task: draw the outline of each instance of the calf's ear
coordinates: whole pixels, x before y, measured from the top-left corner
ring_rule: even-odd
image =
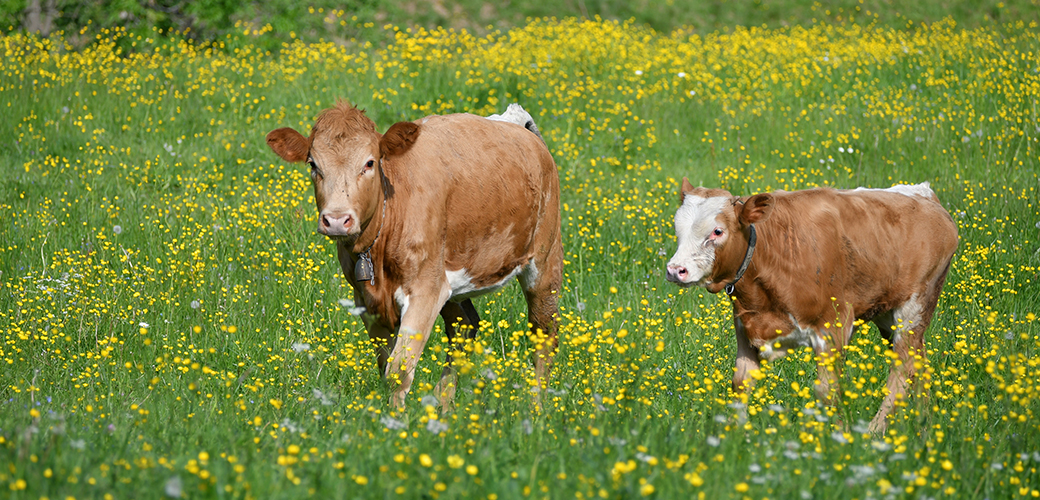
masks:
[[[772,195],[767,193],[754,195],[743,204],[743,207],[739,214],[739,220],[742,225],[747,225],[756,223],[766,219],[770,214],[774,205],[774,199]]]
[[[277,129],[269,133],[266,138],[267,143],[271,149],[283,159],[288,162],[295,163],[306,161],[308,152],[310,148],[310,140],[302,135],[294,129],[286,127]]]
[[[415,143],[419,135],[420,129],[418,125],[412,122],[398,122],[391,126],[381,138],[379,144],[381,157],[384,157],[401,154],[409,150]]]
[[[682,181],[679,200],[680,206],[684,202],[685,196],[694,190],[694,188],[688,180],[688,178],[684,176]]]

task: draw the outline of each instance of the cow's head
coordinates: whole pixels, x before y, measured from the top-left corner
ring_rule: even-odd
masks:
[[[269,133],[266,140],[271,149],[287,162],[306,162],[310,166],[319,218],[318,231],[332,238],[352,241],[358,236],[381,207],[380,199],[384,192],[382,162],[384,158],[407,151],[418,137],[420,127],[410,122],[401,122],[391,126],[383,136],[376,131],[375,124],[354,106],[341,102],[337,106],[323,111],[318,117],[308,138],[291,128],[280,128]]]
[[[681,204],[675,216],[675,227],[678,246],[676,252],[667,265],[667,279],[685,287],[694,285],[703,286],[713,293],[720,291],[728,282],[734,278],[747,250],[747,239],[745,230],[749,225],[766,219],[772,210],[773,198],[770,194],[755,195],[743,202],[725,190],[699,187],[695,188],[684,177],[681,190]]]

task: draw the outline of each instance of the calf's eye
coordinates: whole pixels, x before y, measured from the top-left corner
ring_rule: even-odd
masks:
[[[713,232],[713,235],[717,237],[722,235],[723,234],[723,230],[720,228],[715,228]]]
[[[374,166],[374,160],[370,160],[372,159],[368,160],[364,167],[365,171],[371,170]]]

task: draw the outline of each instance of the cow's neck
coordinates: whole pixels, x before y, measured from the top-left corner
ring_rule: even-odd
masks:
[[[386,208],[387,200],[385,186],[385,181],[380,168],[380,189],[378,193],[376,201],[378,208],[368,223],[359,235],[352,246],[351,251],[354,255],[367,254],[381,235],[386,215]]]

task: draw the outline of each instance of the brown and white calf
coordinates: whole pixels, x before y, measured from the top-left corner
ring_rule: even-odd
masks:
[[[288,127],[269,132],[266,142],[284,161],[309,163],[318,212],[318,231],[336,242],[341,269],[354,291],[355,302],[368,311],[362,315],[369,335],[376,345],[379,369],[391,386],[391,402],[401,408],[413,382],[415,369],[439,313],[443,317],[448,337],[455,336],[455,322],[474,335],[480,320],[470,298],[497,290],[517,277],[525,295],[532,332],[540,339],[534,358],[536,376],[542,384],[548,375],[557,343],[557,295],[562,281],[562,257],[557,166],[528,114],[515,104],[503,115],[486,118],[468,114],[429,116],[413,122],[398,122],[381,135],[363,111],[343,102],[319,115],[308,138]],[[457,378],[449,356],[435,393],[446,406],[452,404]]]
[[[924,334],[931,320],[958,241],[956,225],[927,183],[880,189],[837,190],[825,188],[737,197],[722,189],[694,188],[684,177],[681,190],[681,205],[674,217],[678,249],[667,265],[667,279],[683,286],[700,285],[713,294],[725,289],[732,299],[737,347],[734,391],[748,390],[754,382],[751,372],[760,368],[760,360],[779,358],[795,347],[812,346],[818,357],[816,393],[819,400],[832,405],[840,395],[841,351],[853,335],[855,319],[874,321],[898,358],[891,366],[887,385],[888,393],[869,428],[876,433],[885,429],[887,416],[916,373],[915,358],[924,359]]]

